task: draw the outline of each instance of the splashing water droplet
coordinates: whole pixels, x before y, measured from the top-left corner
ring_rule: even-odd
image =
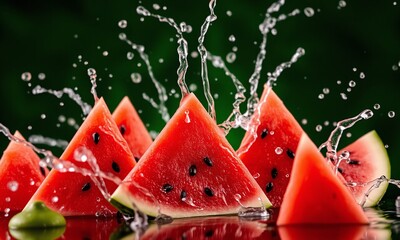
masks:
[[[319,94],[318,97],[320,99],[324,99],[325,95],[323,94]]]
[[[356,86],[356,82],[353,80],[352,79],[349,83],[350,88],[351,87],[355,87]]]
[[[275,149],[275,153],[278,155],[282,154],[283,150],[281,147],[278,147]]]
[[[154,10],[159,10],[160,9],[160,5],[155,3],[152,5],[152,6]]]
[[[186,110],[185,113],[185,123],[190,123],[191,121],[189,114],[189,110]]]
[[[260,177],[260,173],[255,173],[253,176],[254,179],[256,179]]]
[[[133,83],[140,83],[142,79],[141,75],[139,74],[141,73],[135,73],[137,72],[131,74],[131,79]]]
[[[340,95],[343,100],[347,100],[347,95],[344,93],[340,93]]]
[[[337,84],[340,85],[341,83],[340,79],[339,81],[338,79]]]
[[[16,192],[17,191],[19,186],[18,182],[14,181],[11,181],[7,183],[7,188],[13,192]]]
[[[118,26],[123,29],[127,27],[127,21],[125,20],[121,20],[118,22]]]
[[[390,118],[394,118],[395,116],[395,112],[393,111],[389,111],[388,114],[389,119]]]
[[[134,57],[134,53],[132,52],[128,52],[127,54],[127,58],[128,60],[132,60]]]
[[[55,197],[52,197],[51,201],[54,203],[56,203],[60,200],[59,199],[57,196],[53,196]]]
[[[380,108],[380,104],[376,103],[378,104],[374,104],[374,108],[375,110],[379,110]]]
[[[25,72],[21,74],[21,79],[24,81],[30,81],[32,77],[31,73],[29,72]]]
[[[308,17],[312,17],[314,14],[314,9],[310,7],[308,7],[304,9],[304,14]]]
[[[236,59],[236,54],[233,52],[229,52],[226,57],[226,61],[229,63],[233,63]]]
[[[226,10],[226,15],[230,17],[232,16],[232,11],[228,10],[227,12]]]
[[[322,130],[322,126],[321,125],[317,125],[316,128],[315,128],[317,132],[321,132]]]
[[[390,147],[388,146],[390,145],[386,144],[384,146],[386,149]]]
[[[104,56],[108,56],[109,52],[108,54],[108,51],[103,51],[102,55]]]
[[[234,35],[230,35],[228,39],[230,42],[235,42],[236,40],[236,39]]]
[[[364,72],[361,72],[359,76],[361,78],[359,79],[364,79],[366,75],[365,74]]]
[[[329,94],[330,93],[330,89],[328,88],[323,88],[323,93],[325,94]]]
[[[192,82],[189,86],[189,90],[193,92],[197,90],[197,85],[193,83]]]
[[[304,119],[301,120],[301,122],[303,125],[307,125],[308,121],[308,120],[304,118]]]
[[[351,133],[346,133],[346,137],[350,138],[352,135]]]
[[[340,5],[337,7],[342,8],[346,7],[347,4],[344,0],[340,0],[338,4]]]
[[[43,119],[47,118],[46,117],[46,115],[45,114],[41,114],[40,118]]]
[[[328,126],[329,125],[329,121],[324,121],[324,126]]]
[[[41,80],[45,80],[46,76],[45,73],[39,73],[38,75],[38,79]]]

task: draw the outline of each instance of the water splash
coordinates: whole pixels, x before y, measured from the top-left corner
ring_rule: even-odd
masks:
[[[145,52],[145,47],[137,44],[128,39],[125,33],[120,33],[119,35],[119,39],[124,42],[131,46],[133,50],[136,50],[139,54],[139,55],[146,65],[149,76],[156,88],[158,95],[159,103],[156,103],[155,101],[146,95],[148,97],[144,99],[149,101],[151,99],[151,105],[158,110],[158,111],[161,115],[163,120],[167,123],[170,118],[170,114],[169,116],[168,110],[165,105],[165,103],[168,99],[168,95],[167,95],[165,87],[155,78],[150,62],[149,57]],[[147,16],[148,12],[144,11],[143,15]]]
[[[207,50],[204,45],[205,36],[208,30],[211,23],[217,19],[217,17],[214,12],[214,11],[216,4],[216,0],[210,0],[209,5],[210,14],[206,17],[206,19],[202,25],[201,28],[200,35],[198,39],[199,44],[197,49],[200,55],[201,61],[201,76],[205,95],[208,105],[208,111],[211,117],[215,120],[216,120],[215,104],[210,89],[210,83],[208,78],[207,59]]]
[[[157,19],[161,22],[164,22],[175,29],[177,33],[177,39],[178,46],[177,50],[179,58],[179,62],[180,64],[177,70],[178,79],[177,81],[181,91],[182,99],[189,94],[189,90],[186,84],[185,78],[188,67],[188,62],[187,58],[188,54],[188,44],[186,40],[183,36],[183,32],[187,32],[186,24],[181,24],[179,27],[173,18],[168,18],[157,14],[153,14],[142,6],[137,6],[137,13],[140,15],[153,17]]]
[[[29,135],[28,141],[32,143],[33,144],[41,144],[53,147],[57,147],[63,149],[65,149],[68,145],[68,141],[63,140],[59,139],[52,139],[54,138],[45,137],[41,135],[31,135],[30,137]]]
[[[48,89],[44,88],[39,85],[36,86],[36,87],[32,89],[32,94],[37,95],[41,94],[46,93],[50,94],[58,98],[61,98],[65,94],[72,100],[78,104],[82,110],[82,111],[84,115],[88,115],[90,112],[92,108],[92,106],[82,100],[79,94],[75,93],[73,89],[69,88],[64,88],[61,90],[56,90]]]
[[[98,96],[96,91],[97,83],[96,84],[97,78],[97,74],[95,69],[93,68],[89,68],[87,71],[87,73],[90,79],[92,85],[91,90],[92,95],[93,95],[95,103],[98,101]]]

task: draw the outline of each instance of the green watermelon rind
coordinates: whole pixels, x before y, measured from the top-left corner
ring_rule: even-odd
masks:
[[[380,176],[374,176],[377,178],[383,175],[389,179],[391,175],[391,169],[390,160],[385,147],[381,139],[376,131],[372,130],[360,138],[361,142],[360,142],[365,148],[370,149],[374,149],[371,151],[373,154],[372,159],[377,159],[377,164],[374,165],[375,172]],[[378,189],[374,189],[368,197],[364,207],[372,207],[377,205],[384,195],[388,187],[388,182],[383,182]],[[360,200],[362,199],[361,193],[358,197],[357,194],[355,197]],[[373,178],[369,180],[374,180]]]

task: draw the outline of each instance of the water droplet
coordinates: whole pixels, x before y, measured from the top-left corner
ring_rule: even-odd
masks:
[[[103,51],[102,55],[104,56],[108,56],[109,52],[108,54],[108,51]]]
[[[349,83],[350,88],[351,87],[355,87],[356,86],[356,82],[353,80],[352,79]]]
[[[308,121],[308,120],[304,118],[304,119],[301,120],[301,122],[303,125],[307,125]]]
[[[375,110],[379,110],[380,108],[380,104],[376,103],[378,104],[374,104],[374,108]]]
[[[304,9],[304,14],[308,17],[312,17],[314,14],[314,9],[310,7],[308,7]]]
[[[40,117],[41,119],[45,119],[46,117],[46,115],[45,114],[41,114]]]
[[[260,177],[260,173],[255,173],[253,176],[254,179],[256,179]]]
[[[227,16],[231,17],[232,15],[232,11],[228,10],[227,9],[226,14]]]
[[[232,46],[232,51],[235,52],[237,52],[238,48],[239,47],[235,46],[233,48]]]
[[[329,94],[330,93],[330,89],[328,88],[323,88],[323,93],[325,94]]]
[[[10,197],[6,197],[5,200],[6,202],[10,202],[11,200],[11,198]]]
[[[52,197],[51,201],[54,203],[56,203],[60,200],[59,199],[57,196],[53,196],[55,197]]]
[[[98,202],[102,201],[101,200],[100,197],[97,197],[96,200]]]
[[[274,135],[274,131],[270,130],[272,131],[269,131],[269,133],[270,135]]]
[[[354,71],[352,72],[356,72],[357,70],[358,69],[354,67],[352,70]]]
[[[233,52],[229,52],[226,57],[226,61],[229,63],[233,63],[236,59],[236,54]]]
[[[31,179],[30,178],[30,183],[28,183],[32,186],[35,185],[35,181]]]
[[[186,117],[185,115],[185,123],[190,123],[191,121],[189,114],[189,110],[186,110],[185,113]]]
[[[30,72],[25,72],[21,74],[21,79],[24,81],[30,81],[32,77]]]
[[[319,94],[318,97],[320,99],[324,99],[325,94],[324,96],[324,94]]]
[[[286,178],[290,178],[288,177],[291,175],[287,174],[285,176]]]
[[[339,8],[343,8],[346,7],[347,3],[343,0],[340,0],[338,4],[339,4]]]
[[[275,149],[275,153],[278,155],[282,154],[283,150],[281,147],[278,147]]]
[[[40,80],[44,80],[46,77],[45,73],[39,73],[38,76],[39,81]]]
[[[328,126],[329,125],[329,121],[324,121],[324,126]]]
[[[163,63],[164,61],[163,57],[162,59],[161,57],[159,60],[159,63]]]
[[[197,58],[198,56],[198,52],[196,51],[192,51],[190,55],[191,55],[192,58]]]
[[[126,28],[128,26],[128,22],[126,20],[122,20],[118,22],[118,27],[122,28]]]
[[[340,79],[339,81],[338,79],[337,84],[340,85],[341,83]]]
[[[192,91],[192,92],[197,90],[197,85],[193,83],[192,82],[189,86],[189,90]]]
[[[395,112],[393,111],[389,111],[388,113],[388,117],[391,118],[395,117]]]
[[[359,79],[364,79],[365,77],[365,73],[361,72],[359,77],[361,78]]]
[[[58,121],[61,122],[65,122],[66,121],[66,117],[64,115],[60,115],[58,118]]]
[[[343,100],[347,100],[347,95],[344,93],[340,93],[340,95]]]
[[[321,125],[317,125],[316,128],[315,128],[317,132],[321,132],[322,130],[322,126]]]
[[[124,33],[120,33],[119,35],[119,39],[123,41],[126,40],[126,34]]]
[[[67,123],[69,126],[74,126],[76,123],[75,119],[71,118],[68,118]]]
[[[136,73],[132,73],[131,75],[131,79],[133,83],[140,83],[142,79],[140,73],[134,72]]]
[[[127,54],[127,58],[128,60],[132,60],[134,57],[134,53],[132,52],[128,52]]]
[[[215,93],[214,96],[215,99],[218,99],[219,98],[219,94],[217,93]]]
[[[230,42],[235,42],[236,40],[236,39],[234,35],[230,35],[228,39]]]
[[[32,126],[30,124],[27,128],[28,130],[32,130]]]
[[[390,145],[386,144],[384,146],[386,149],[390,147],[388,146]]]
[[[152,6],[154,10],[159,10],[160,9],[160,5],[155,3],[152,5]]]
[[[346,133],[346,137],[350,138],[352,135],[351,133]]]
[[[16,192],[17,191],[19,186],[18,182],[14,181],[11,181],[7,183],[7,185],[8,189],[12,191],[12,192]]]

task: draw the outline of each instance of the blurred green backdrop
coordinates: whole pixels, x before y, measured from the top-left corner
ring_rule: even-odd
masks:
[[[117,37],[122,31],[135,43],[144,45],[149,56],[156,78],[165,85],[170,96],[166,104],[171,115],[177,109],[179,102],[176,71],[178,66],[177,46],[174,29],[152,18],[143,18],[136,14],[136,7],[141,4],[154,13],[174,18],[178,23],[185,22],[192,27],[192,31],[184,35],[189,43],[189,64],[187,83],[198,89],[194,91],[205,104],[200,75],[200,60],[190,56],[196,49],[201,25],[208,14],[208,1],[107,1],[0,1],[0,101],[1,107],[0,122],[13,131],[18,130],[26,137],[37,133],[51,138],[70,140],[76,129],[60,120],[60,116],[82,122],[82,111],[77,105],[66,97],[58,99],[50,95],[32,95],[31,90],[37,84],[50,89],[75,88],[85,102],[93,104],[87,72],[88,67],[96,68],[99,79],[97,93],[104,97],[111,111],[125,95],[129,96],[149,129],[158,132],[165,124],[158,113],[142,96],[143,91],[153,98],[157,98],[156,91],[138,54]],[[361,122],[350,130],[351,136],[343,138],[342,147],[372,129],[376,129],[387,146],[391,160],[393,177],[400,179],[399,151],[400,143],[400,96],[399,91],[400,69],[400,2],[392,1],[375,2],[357,1],[347,1],[346,6],[339,9],[339,1],[288,1],[276,16],[298,9],[301,13],[276,25],[277,34],[268,36],[267,55],[262,71],[259,93],[269,73],[279,64],[290,59],[298,47],[304,48],[307,54],[280,76],[275,90],[299,122],[308,122],[301,125],[318,145],[326,140],[333,128],[332,123],[357,114],[367,108],[373,109],[374,104],[380,104],[381,108],[374,111],[375,115],[371,120]],[[265,12],[272,1],[236,1],[218,1],[215,11],[219,19],[211,25],[204,44],[209,51],[224,58],[231,52],[235,52],[236,60],[226,66],[248,87],[247,82],[253,70],[261,39],[259,24],[263,21]],[[230,112],[233,100],[234,86],[220,69],[215,69],[208,63],[212,94],[217,94],[216,105],[218,123],[222,122]],[[243,130],[233,130],[227,138],[236,149],[243,135]],[[131,73],[140,73],[143,80],[139,83],[132,83]],[[32,76],[30,83],[20,80],[23,72],[30,72]],[[0,149],[4,149],[9,142],[5,137],[0,137]],[[127,27],[122,29],[118,25],[119,20],[127,20]],[[314,14],[310,17],[304,13],[306,8],[312,8]],[[330,92],[322,99],[317,98],[328,87]],[[388,196],[398,195],[399,191],[393,188]],[[388,118],[388,111],[395,111],[396,117]],[[357,85],[347,92],[351,80]],[[134,59],[128,59],[127,53],[134,52]],[[341,98],[340,93],[347,93],[347,101]],[[40,72],[45,74],[45,80],[38,79]],[[316,125],[322,125],[322,131],[316,131]],[[51,148],[57,155],[63,150]],[[366,78],[360,79],[360,72],[365,74]],[[228,39],[234,35],[235,41]]]

